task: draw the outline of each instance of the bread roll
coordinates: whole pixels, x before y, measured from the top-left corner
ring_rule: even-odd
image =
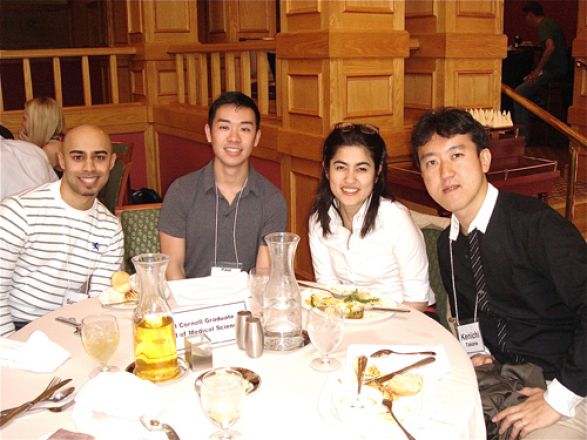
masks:
[[[121,293],[125,293],[131,290],[130,285],[130,276],[127,272],[121,271],[116,271],[112,276],[111,280],[113,289]]]
[[[422,388],[423,384],[423,380],[421,375],[415,374],[400,374],[395,376],[391,379],[385,383],[385,387],[389,389],[392,394],[399,396],[409,396],[414,395],[420,392]]]

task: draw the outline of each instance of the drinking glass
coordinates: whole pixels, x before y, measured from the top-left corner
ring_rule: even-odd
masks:
[[[241,435],[236,431],[230,429],[240,417],[240,412],[241,402],[245,394],[245,388],[243,382],[243,376],[237,371],[227,368],[216,368],[205,374],[202,379],[202,385],[200,391],[200,397],[202,408],[208,419],[222,429],[208,437],[212,440],[219,439],[240,439]]]
[[[115,316],[108,314],[103,314],[99,315],[91,315],[82,319],[81,336],[82,342],[85,350],[90,357],[98,361],[100,365],[90,372],[90,377],[96,376],[99,372],[106,371],[117,371],[116,367],[107,365],[107,363],[116,350],[119,343],[120,336],[118,324]]]
[[[336,350],[342,341],[344,325],[344,315],[342,310],[335,306],[328,306],[321,309],[316,307],[311,310],[308,323],[308,331],[311,343],[316,349],[322,357],[313,359],[309,365],[317,371],[328,372],[338,369],[341,365],[340,361],[328,356]]]
[[[270,272],[270,268],[264,267],[250,269],[249,276],[249,289],[251,293],[251,303],[250,308],[254,317],[262,319],[263,317],[263,312],[264,302],[263,300],[265,288],[269,279]]]

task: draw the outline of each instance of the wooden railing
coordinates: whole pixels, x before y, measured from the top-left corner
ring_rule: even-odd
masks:
[[[137,50],[133,47],[126,47],[122,48],[85,48],[63,49],[7,50],[0,50],[0,60],[14,60],[22,63],[24,94],[27,101],[35,96],[31,68],[31,59],[48,59],[52,60],[54,96],[59,105],[63,108],[63,88],[61,64],[64,59],[73,58],[79,58],[81,63],[83,94],[83,102],[86,107],[92,106],[92,79],[90,73],[90,59],[94,57],[107,57],[109,70],[109,88],[110,100],[112,104],[118,104],[120,100],[118,73],[118,57],[134,55]],[[0,111],[4,111],[4,95],[0,92]]]
[[[268,54],[275,54],[275,40],[260,40],[221,44],[207,44],[173,45],[168,48],[168,52],[175,57],[177,80],[177,98],[180,103],[185,103],[207,107],[211,101],[224,91],[231,90],[239,90],[255,99],[262,115],[274,114],[280,117],[280,91],[278,86],[280,75],[280,64],[276,59],[274,75],[271,71],[268,59]]]
[[[502,83],[501,88],[503,93],[558,131],[569,139],[569,163],[565,212],[566,218],[572,221],[574,216],[575,184],[577,177],[577,173],[579,149],[583,149],[587,150],[587,138],[573,129],[533,102],[522,96],[506,85]]]

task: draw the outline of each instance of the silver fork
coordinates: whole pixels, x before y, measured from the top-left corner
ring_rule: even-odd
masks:
[[[43,410],[48,410],[52,412],[61,412],[66,410],[70,407],[76,402],[73,398],[72,400],[60,406],[50,407],[41,407],[34,409]]]

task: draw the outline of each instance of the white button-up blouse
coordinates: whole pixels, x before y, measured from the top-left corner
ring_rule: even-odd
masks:
[[[324,285],[346,284],[367,290],[373,293],[388,296],[399,303],[406,301],[434,303],[434,295],[429,285],[428,276],[428,262],[423,235],[412,219],[408,209],[400,203],[382,197],[374,227],[363,239],[360,234],[370,198],[367,200],[353,218],[352,233],[344,227],[340,216],[334,206],[329,209],[331,235],[324,237],[316,215],[311,216],[309,223],[309,237],[313,266],[317,282]]]

